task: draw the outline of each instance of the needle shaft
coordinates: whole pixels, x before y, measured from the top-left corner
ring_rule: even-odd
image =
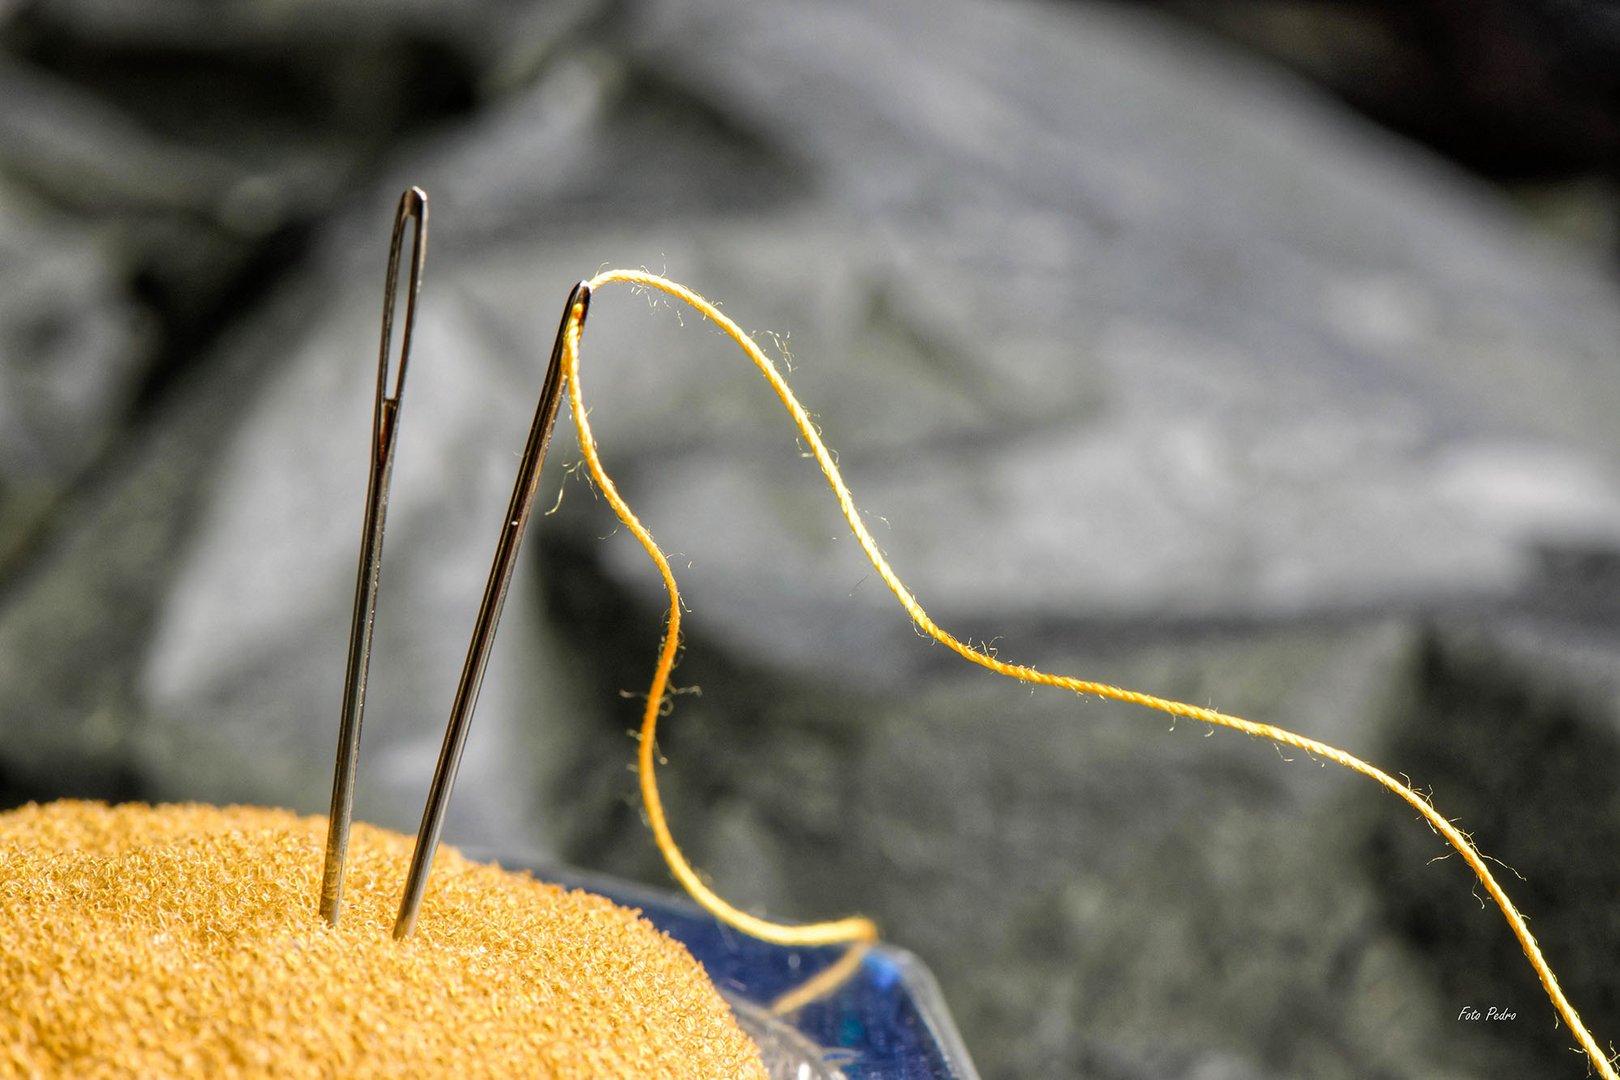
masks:
[[[395,454],[400,405],[412,345],[417,301],[424,267],[428,210],[426,193],[414,186],[402,194],[395,216],[387,270],[373,424],[370,469],[349,644],[320,902],[321,915],[335,927],[340,917],[343,878],[350,833],[361,726],[364,708],[389,491]],[[392,340],[401,255],[406,225],[414,221],[415,227],[397,365],[393,363]]]
[[[581,281],[570,293],[557,334],[509,506],[503,522],[492,565],[428,795],[394,930],[395,939],[404,939],[414,930],[431,866],[441,836],[445,813],[465,746],[465,742],[517,556],[533,507],[539,474],[553,430],[563,391],[563,354],[565,338],[575,304],[582,305],[581,322],[589,305],[590,289]]]

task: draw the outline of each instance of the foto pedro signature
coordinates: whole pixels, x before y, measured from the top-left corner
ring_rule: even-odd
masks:
[[[1457,1018],[1460,1021],[1503,1020],[1516,1020],[1516,1012],[1506,1008],[1495,1006],[1488,1006],[1482,1010],[1474,1006],[1466,1005],[1461,1008]]]

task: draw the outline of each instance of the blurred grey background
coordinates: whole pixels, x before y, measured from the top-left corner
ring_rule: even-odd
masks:
[[[1620,794],[1620,371],[1615,256],[1620,17],[1598,2],[1249,0],[1160,4],[674,0],[159,4],[59,0],[0,6],[0,801],[69,796],[326,806],[361,514],[384,261],[394,200],[408,183],[429,190],[433,231],[394,489],[360,788],[360,817],[413,830],[558,316],[570,283],[613,264],[667,271],[792,350],[793,376],[899,572],[945,626],[1010,658],[1193,701],[1309,733],[1408,775],[1527,880],[1509,883],[1598,1038],[1620,1038]],[[678,705],[660,740],[674,830],[722,893],[759,911],[807,919],[864,911],[931,965],[986,1076],[1180,1078],[1581,1076],[1584,1069],[1498,915],[1415,815],[1366,781],[1200,725],[999,681],[920,639],[865,565],[769,391],[713,329],[616,288],[597,297],[584,373],[607,462],[682,572],[691,611]],[[565,419],[530,533],[451,812],[450,841],[669,884],[638,811],[629,738],[660,632],[661,592],[649,566],[581,479]],[[1466,1023],[1460,1009],[1495,1005],[1517,1020]]]

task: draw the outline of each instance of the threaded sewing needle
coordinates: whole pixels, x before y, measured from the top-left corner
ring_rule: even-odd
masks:
[[[339,921],[344,870],[349,842],[358,754],[371,648],[389,489],[395,453],[399,411],[413,337],[417,301],[424,267],[428,211],[426,193],[415,186],[402,193],[395,215],[387,267],[368,488],[359,559],[326,847],[320,906],[321,915],[335,928]],[[414,220],[413,244],[397,367],[391,364],[393,328],[401,251],[406,223]]]
[[[393,933],[396,939],[406,938],[414,929],[434,855],[440,840],[444,818],[496,630],[521,543],[532,510],[540,469],[544,460],[562,396],[564,343],[574,305],[581,305],[581,327],[589,305],[590,287],[582,280],[570,293],[549,361],[535,415],[497,545],[495,555],[429,791]]]

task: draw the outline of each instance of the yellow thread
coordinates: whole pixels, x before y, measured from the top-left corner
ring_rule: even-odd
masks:
[[[695,900],[722,921],[760,939],[783,945],[818,945],[877,940],[874,922],[860,916],[803,926],[787,926],[767,921],[733,907],[705,884],[681,852],[672,835],[665,816],[654,773],[657,722],[663,712],[668,697],[669,679],[679,647],[682,605],[677,584],[664,553],[626,503],[600,461],[579,386],[578,353],[583,306],[577,303],[570,315],[563,354],[572,412],[582,453],[599,490],[627,529],[636,537],[659,570],[669,597],[667,620],[654,677],[648,691],[639,738],[638,771],[645,808],[657,844],[674,876]],[[611,271],[592,280],[591,289],[614,280],[654,284],[691,302],[699,311],[713,311],[712,306],[690,291],[654,276],[628,271]]]
[[[685,302],[713,322],[742,348],[776,393],[820,467],[855,538],[880,577],[922,632],[972,663],[1013,679],[1143,706],[1174,716],[1195,719],[1308,752],[1371,778],[1412,806],[1465,860],[1501,910],[1554,1006],[1604,1080],[1620,1080],[1613,1066],[1562,991],[1524,919],[1488,867],[1477,847],[1421,794],[1358,757],[1309,737],[1210,709],[1087,680],[1051,674],[1027,666],[1008,663],[965,644],[936,624],[894,572],[873,538],[816,427],[767,356],[741,328],[700,295],[682,285],[644,271],[621,269],[600,273],[588,283],[592,291],[615,281],[658,290]],[[667,623],[644,714],[638,763],[641,789],[656,843],[675,877],[699,904],[723,921],[747,933],[779,944],[804,945],[876,940],[875,924],[860,916],[802,926],[782,926],[735,909],[703,883],[675,843],[662,808],[654,775],[653,746],[656,728],[679,645],[681,603],[676,582],[662,551],[617,491],[596,453],[579,378],[579,347],[583,309],[575,305],[565,336],[564,363],[580,446],[587,465],[603,495],[658,568],[669,596]]]
[[[781,995],[771,1003],[769,1010],[772,1015],[786,1016],[834,991],[850,978],[860,966],[873,943],[868,941],[857,941],[846,948],[838,960],[824,970],[793,989]]]

